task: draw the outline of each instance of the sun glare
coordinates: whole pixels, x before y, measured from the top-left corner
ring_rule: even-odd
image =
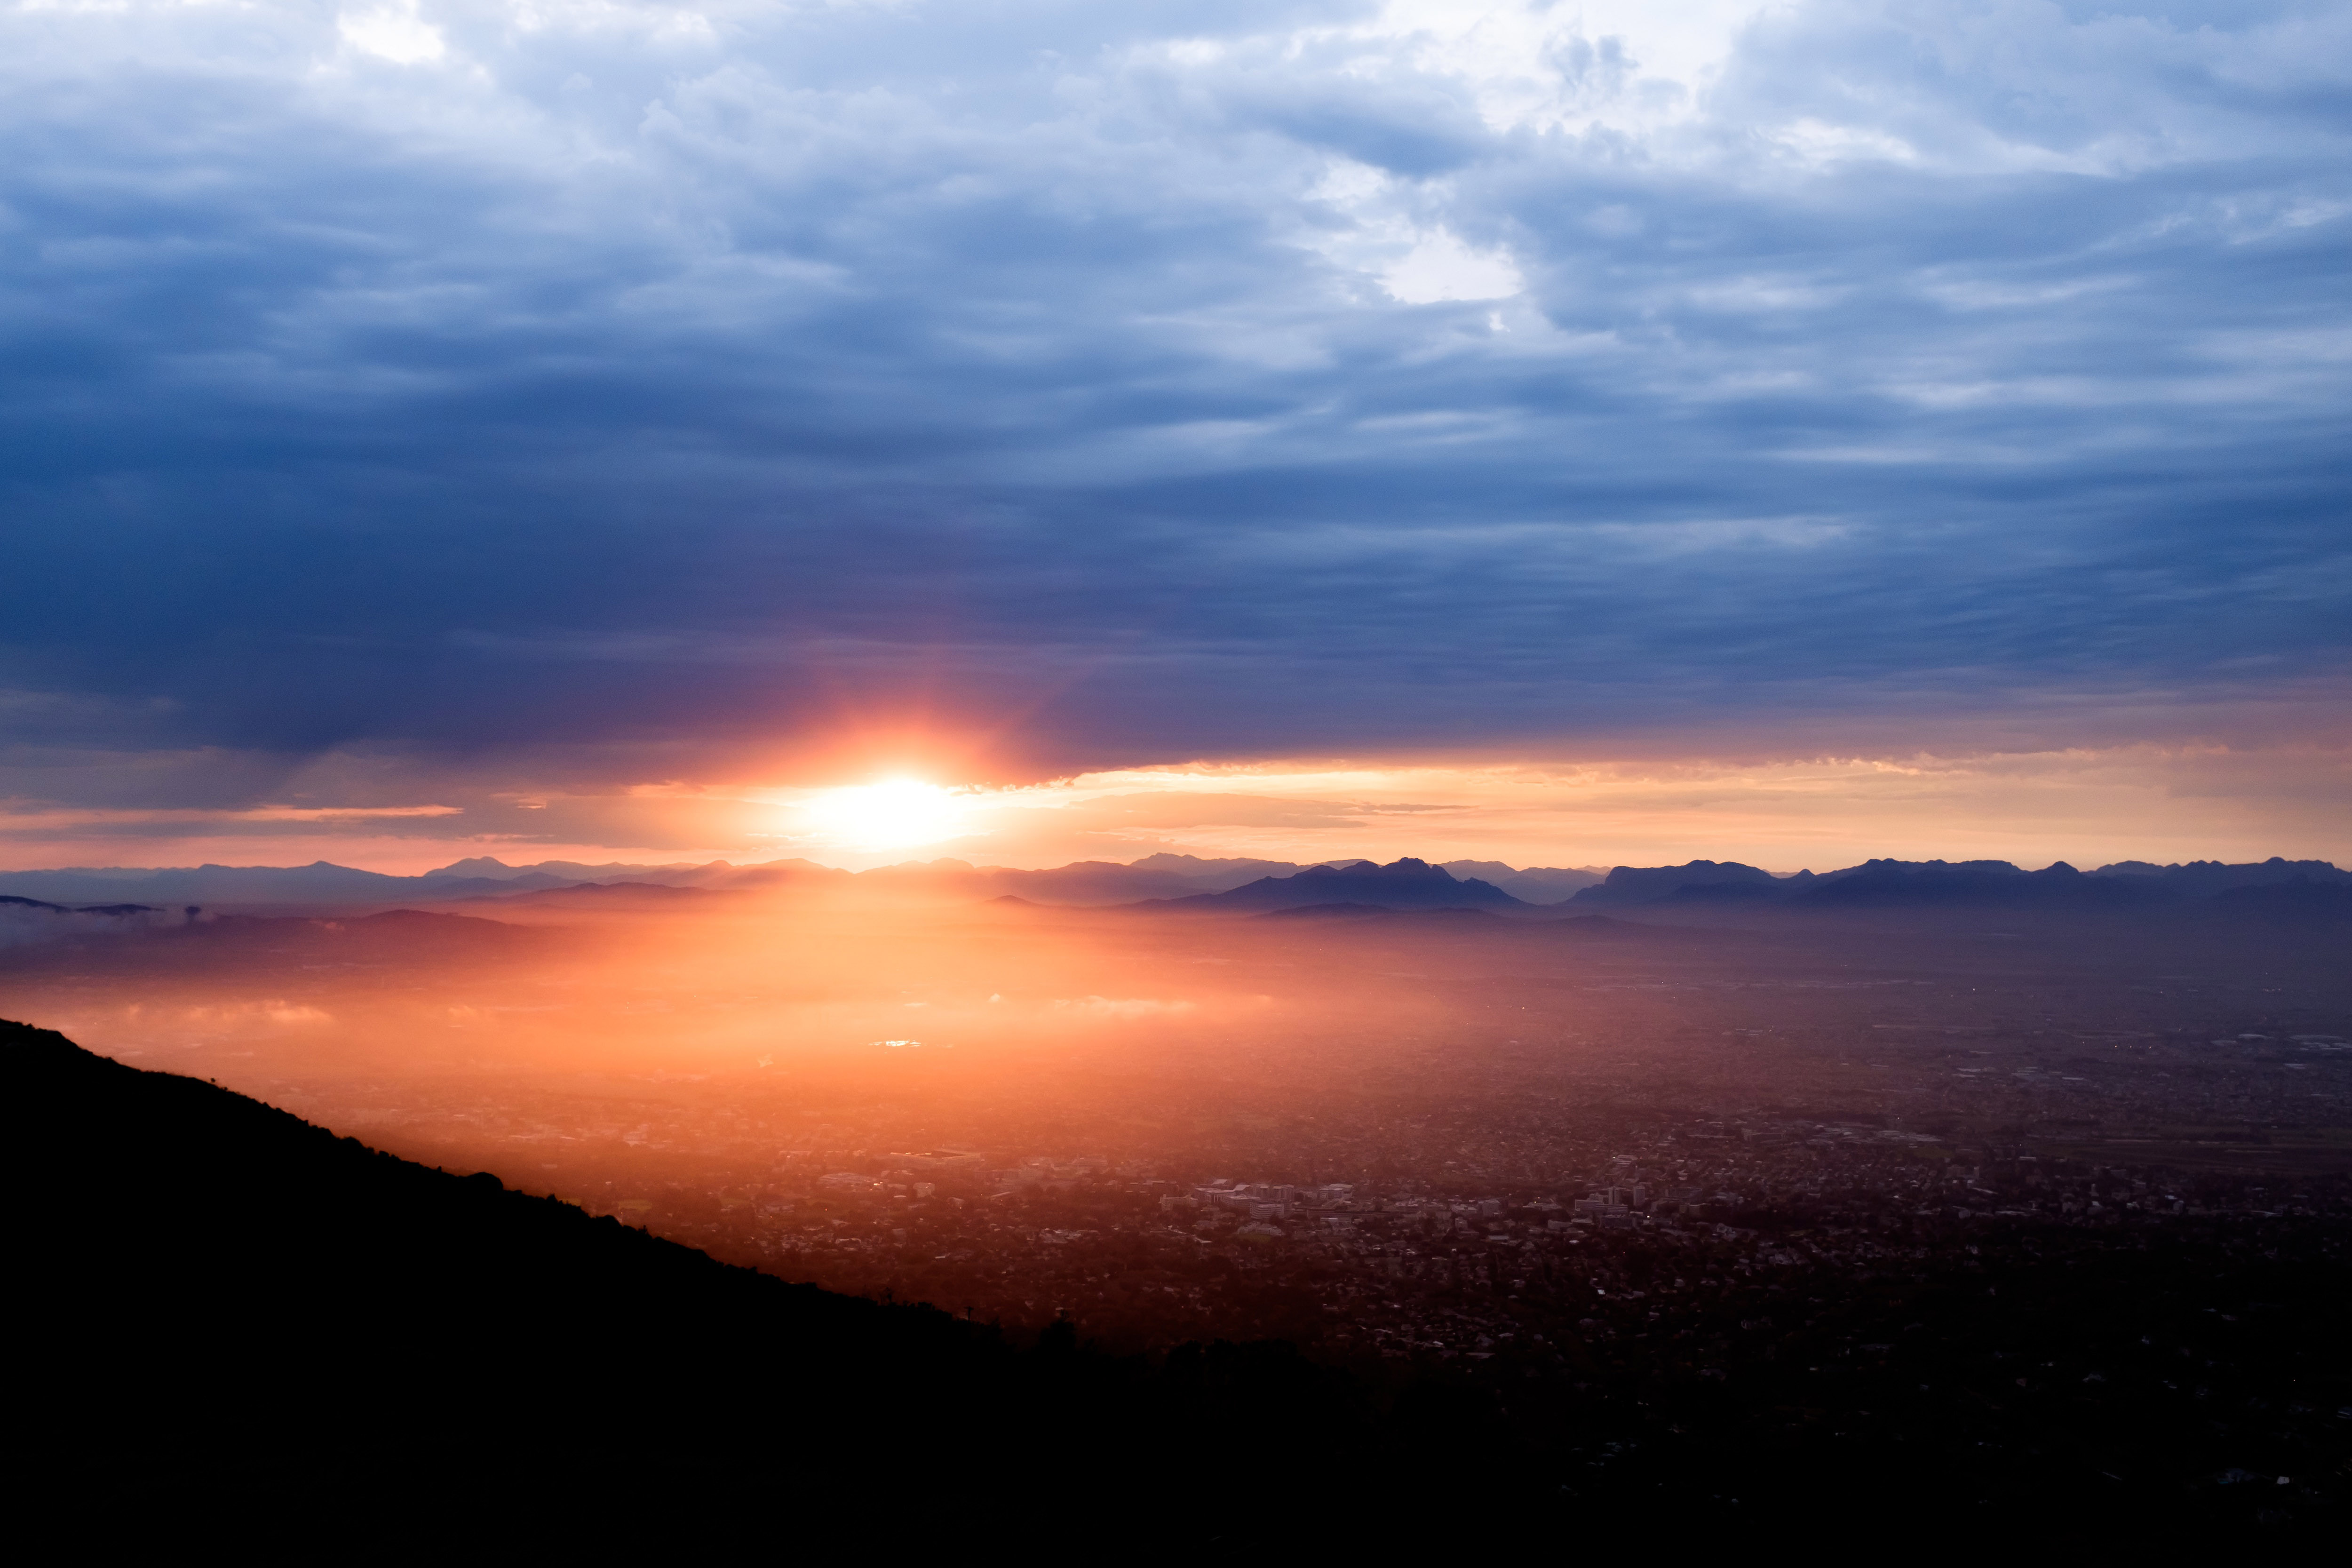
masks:
[[[843,848],[886,849],[928,844],[956,836],[965,829],[963,804],[954,791],[921,781],[899,779],[827,791],[810,801],[805,808],[820,832]]]

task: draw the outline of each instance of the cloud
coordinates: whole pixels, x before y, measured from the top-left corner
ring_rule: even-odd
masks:
[[[14,10],[2,21],[0,388],[12,568],[0,582],[10,795],[68,808],[150,785],[211,808],[399,806],[536,792],[608,802],[649,781],[814,777],[919,742],[969,777],[1013,778],[1172,759],[1416,752],[1862,745],[1894,730],[2011,726],[2025,749],[2340,725],[2349,578],[2341,416],[2352,381],[2340,259],[2352,214],[2352,7],[2313,3],[2095,10],[2023,0],[1687,6],[708,5],[127,5]],[[289,794],[330,758],[348,795]]]
[[[346,42],[358,50],[397,64],[418,64],[440,59],[446,52],[446,42],[438,30],[420,20],[414,3],[362,12],[345,12],[338,18],[338,29]]]

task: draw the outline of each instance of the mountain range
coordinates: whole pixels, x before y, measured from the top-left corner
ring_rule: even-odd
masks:
[[[2160,908],[2249,890],[2304,888],[2352,890],[2352,875],[2326,861],[2273,859],[2236,865],[2208,861],[2159,867],[2135,861],[2112,864],[2085,874],[2063,861],[2035,872],[1999,860],[1907,862],[1883,858],[1819,875],[1806,870],[1783,878],[1749,865],[1700,859],[1677,868],[1614,868],[1601,884],[1578,891],[1569,901],[1579,909],[1674,908],[1774,905],[1816,910],[1952,907],[2098,910]]]
[[[1537,908],[1479,879],[1457,879],[1444,868],[1407,857],[1382,867],[1361,862],[1340,866],[1316,866],[1286,877],[1265,876],[1232,890],[1139,903],[1134,908],[1171,912],[1267,912],[1323,906],[1353,906],[1396,910],[1475,909],[1524,911]]]
[[[0,872],[0,894],[61,905],[117,904],[317,907],[509,897],[594,885],[631,884],[721,890],[831,888],[983,899],[1014,896],[1036,902],[1084,907],[1224,892],[1262,878],[1292,876],[1310,867],[1297,863],[1251,858],[1207,858],[1162,852],[1127,864],[1084,860],[1047,870],[979,866],[955,858],[911,861],[856,873],[796,858],[741,866],[728,862],[646,864],[551,861],[513,867],[490,857],[474,857],[413,877],[392,876],[320,861],[304,867],[86,868]],[[1447,870],[1481,878],[1528,902],[1552,902],[1601,880],[1600,871],[1536,867],[1518,871],[1496,862],[1455,861]],[[1328,866],[1370,865],[1370,861],[1339,860]]]
[[[0,873],[0,894],[25,910],[35,905],[136,913],[125,906],[313,909],[526,900],[608,906],[659,901],[655,889],[743,891],[803,889],[981,900],[1007,898],[1065,907],[1138,906],[1184,912],[1255,912],[1346,902],[1398,910],[1465,908],[1516,914],[1569,904],[1578,910],[1764,907],[1822,910],[1949,907],[2130,910],[2189,903],[2244,889],[2313,888],[2305,901],[2333,910],[2329,889],[2352,888],[2352,875],[2321,860],[2168,865],[2125,860],[2082,873],[2063,862],[2035,872],[1999,860],[1911,862],[1880,858],[1830,872],[1780,875],[1738,862],[1696,859],[1677,867],[1515,869],[1501,862],[1340,859],[1312,864],[1158,853],[1127,864],[1088,860],[1045,869],[979,866],[950,858],[850,871],[796,858],[750,865],[546,862],[517,867],[480,856],[409,878],[317,862],[306,867],[85,868]]]

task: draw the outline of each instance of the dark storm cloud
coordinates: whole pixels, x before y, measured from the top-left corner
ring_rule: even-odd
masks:
[[[1001,5],[20,11],[0,102],[5,453],[6,718],[37,799],[43,756],[214,755],[240,799],[319,752],[549,758],[614,779],[689,776],[801,732],[922,713],[994,734],[1003,766],[1059,769],[1202,754],[1550,743],[1651,730],[1698,734],[2007,710],[2062,744],[2104,705],[2160,739],[2221,705],[2341,680],[2347,592],[2347,7],[2292,5],[2139,17],[2039,5],[1801,5],[1719,37],[1720,68],[1673,81],[1654,64],[1706,27],[1645,44],[1522,18],[1536,45],[1427,36],[1364,7]]]

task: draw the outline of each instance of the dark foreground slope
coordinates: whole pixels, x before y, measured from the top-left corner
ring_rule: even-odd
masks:
[[[1462,1546],[1570,1531],[1592,1549],[1799,1538],[1824,1549],[2210,1543],[2276,1546],[2337,1529],[2352,1461],[2351,1275],[2336,1220],[2067,1235],[2020,1224],[1978,1228],[1858,1288],[1791,1267],[1769,1279],[1711,1280],[1692,1299],[1630,1251],[1589,1317],[1548,1316],[1558,1352],[1535,1362],[1465,1353],[1437,1375],[1319,1370],[1276,1345],[1187,1347],[1155,1362],[1096,1355],[1055,1334],[1030,1350],[928,1309],[880,1305],[783,1283],[548,1201],[397,1161],[205,1082],[123,1068],[46,1032],[0,1024],[0,1079],[10,1086],[19,1246],[8,1396],[29,1508],[67,1513],[92,1549],[135,1530],[340,1556],[470,1551],[906,1549],[915,1543],[1121,1550]],[[1493,1264],[1455,1274],[1454,1292],[1534,1300],[1567,1288]]]
[[[480,1176],[461,1178],[393,1158],[201,1080],[134,1069],[83,1051],[58,1034],[0,1021],[0,1059],[12,1106],[11,1189],[25,1207],[16,1273],[19,1355],[10,1359],[7,1397],[19,1437],[35,1432],[45,1478],[101,1531],[191,1510],[262,1535],[292,1523],[331,1556],[488,1521],[535,1543],[648,1532],[666,1544],[826,1533],[846,1518],[888,1539],[973,1532],[1045,1541],[1139,1501],[1205,1433],[1275,1427],[1336,1455],[1363,1437],[1345,1382],[1278,1351],[1221,1350],[1155,1370],[1081,1352],[1063,1335],[1017,1352],[987,1326],[785,1283]],[[1210,1532],[1254,1538],[1277,1526],[1244,1502]]]

